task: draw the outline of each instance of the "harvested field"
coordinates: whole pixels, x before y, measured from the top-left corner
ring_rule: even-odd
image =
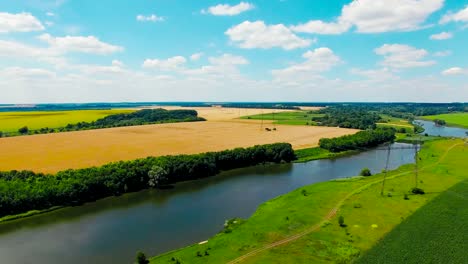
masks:
[[[150,156],[155,156],[177,154],[189,154],[228,149],[238,147],[245,147],[261,144],[281,142],[290,142],[296,149],[316,146],[321,137],[335,137],[353,133],[358,130],[326,127],[294,126],[276,125],[277,131],[267,132],[262,130],[258,121],[250,120],[231,120],[239,115],[255,114],[267,110],[255,109],[233,109],[203,108],[198,110],[201,116],[213,121],[190,123],[177,123],[115,128],[95,130],[5,138],[0,138],[0,170],[20,170],[24,169],[43,172],[54,172],[70,168],[80,168],[101,165],[113,161],[128,160]]]

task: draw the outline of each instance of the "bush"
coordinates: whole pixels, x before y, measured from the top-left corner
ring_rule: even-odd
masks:
[[[139,264],[148,264],[149,262],[149,261],[144,253],[140,251],[138,251],[136,257],[136,263]]]
[[[420,188],[415,187],[411,189],[411,191],[413,194],[417,194],[421,195],[425,194],[424,190]]]
[[[345,223],[344,222],[344,217],[343,216],[339,216],[338,221],[338,222],[341,228],[342,227],[346,227]]]
[[[404,194],[404,200],[409,200],[409,198],[408,194]]]
[[[366,176],[371,176],[372,174],[370,170],[371,169],[365,168],[361,170],[360,175],[360,176],[364,176],[368,177]]]

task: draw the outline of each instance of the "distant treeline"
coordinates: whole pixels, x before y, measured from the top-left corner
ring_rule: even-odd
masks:
[[[97,129],[130,126],[135,126],[148,124],[167,123],[185,122],[204,121],[206,120],[198,116],[197,110],[176,110],[154,109],[145,109],[126,114],[124,113],[110,115],[92,122],[81,122],[74,124],[69,124],[64,127],[56,128],[50,128],[46,127],[35,130],[30,130],[27,126],[21,127],[18,131],[18,133],[13,135],[42,134],[61,132],[75,131]],[[12,134],[0,133],[0,137],[5,136],[13,136]]]
[[[70,131],[88,129],[95,129],[115,127],[132,126],[149,124],[160,123],[186,122],[199,121],[205,121],[205,119],[198,116],[197,110],[176,110],[154,109],[145,109],[134,112],[110,115],[92,122],[81,122],[74,124],[69,124],[65,127],[65,131]]]
[[[392,128],[376,128],[378,129],[361,131],[353,135],[349,135],[330,139],[324,138],[320,139],[319,144],[320,148],[326,149],[332,152],[338,152],[352,150],[361,150],[365,148],[374,147],[386,142],[393,142],[395,138],[395,130]]]
[[[372,129],[376,128],[376,123],[381,119],[379,115],[373,111],[369,111],[360,107],[346,106],[333,106],[335,107],[330,107],[319,110],[318,113],[326,114],[322,117],[315,117],[311,120],[317,122],[318,125],[325,126],[337,127],[346,128],[352,128],[364,130],[367,129]]]
[[[183,107],[211,107],[216,106],[230,108],[253,108],[274,109],[294,110],[298,110],[301,108],[293,105],[289,105],[277,103],[222,103],[218,104],[214,103],[188,103],[183,105]]]
[[[240,148],[218,152],[213,152],[195,155],[180,155],[174,156],[152,157],[130,161],[124,161],[112,163],[99,167],[61,171],[54,175],[22,171],[0,172],[0,217],[22,213],[35,209],[45,209],[55,206],[62,206],[77,205],[110,196],[136,191],[155,186],[162,186],[179,182],[213,176],[221,171],[267,163],[289,162],[295,159],[294,152],[290,144],[284,143],[260,145],[249,148]]]

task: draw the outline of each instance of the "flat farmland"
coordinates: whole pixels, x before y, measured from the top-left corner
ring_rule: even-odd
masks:
[[[114,114],[129,113],[135,110],[132,110],[115,109],[117,110],[87,110],[65,111],[45,111],[23,112],[0,112],[0,131],[7,132],[15,132],[20,128],[26,126],[30,129],[34,130],[47,127],[52,128],[64,127],[68,124],[72,124],[80,122],[90,122]]]
[[[0,170],[21,170],[25,169],[41,172],[55,172],[70,168],[81,168],[100,165],[114,161],[127,160],[152,156],[200,153],[210,151],[218,151],[233,148],[280,142],[289,142],[297,149],[317,146],[319,138],[328,137],[335,137],[354,133],[358,130],[326,127],[276,125],[277,131],[267,132],[261,128],[260,123],[254,120],[242,120],[232,119],[240,115],[255,114],[259,111],[267,111],[258,109],[214,109],[208,108],[201,111],[199,115],[210,120],[205,122],[179,123],[150,125],[48,134],[6,138],[0,138]],[[266,122],[264,126],[272,126]]]

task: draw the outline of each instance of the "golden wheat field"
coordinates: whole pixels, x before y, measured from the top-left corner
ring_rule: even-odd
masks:
[[[0,170],[31,170],[41,172],[55,172],[70,168],[81,168],[100,165],[114,161],[135,159],[144,157],[177,154],[190,154],[229,149],[233,148],[280,142],[289,142],[297,149],[316,146],[321,137],[335,137],[353,133],[357,130],[325,127],[295,126],[276,125],[277,131],[268,132],[263,129],[259,121],[234,119],[241,115],[250,115],[273,110],[251,109],[204,108],[206,109],[197,109],[202,117],[206,117],[209,121],[203,122],[163,124],[82,131],[6,138],[0,138]],[[265,123],[263,127],[274,127],[271,123]]]

